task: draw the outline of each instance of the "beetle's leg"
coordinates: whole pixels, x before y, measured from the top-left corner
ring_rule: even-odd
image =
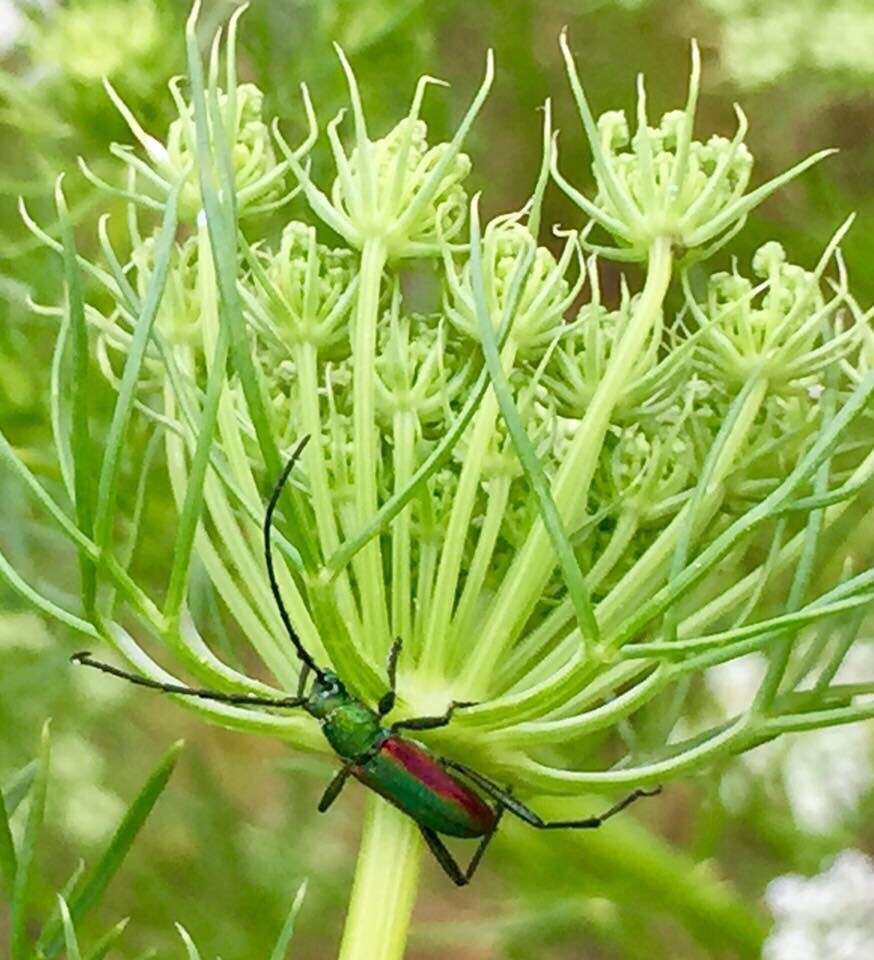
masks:
[[[471,881],[485,852],[496,832],[504,811],[503,805],[498,804],[494,822],[490,830],[482,837],[472,858],[467,868],[463,871],[438,834],[429,828],[420,826],[420,830],[429,848],[444,871],[457,886],[465,886]]]
[[[80,652],[71,657],[72,662],[93,668],[105,673],[128,681],[133,684],[166,693],[199,698],[224,703],[243,706],[260,706],[290,708],[300,707],[306,699],[299,697],[277,698],[263,697],[253,694],[232,694],[174,684],[164,683],[146,678],[92,658],[89,652]]]
[[[353,764],[346,764],[337,772],[328,785],[318,805],[318,812],[326,812],[340,794],[352,770]]]
[[[420,825],[420,830],[429,848],[442,869],[457,886],[465,886],[470,880],[461,869],[449,850],[434,831]]]
[[[305,689],[311,670],[309,664],[303,663],[299,676],[297,695],[301,700],[305,699]]]
[[[661,791],[661,787],[650,789],[638,788],[600,815],[583,819],[560,821],[545,821],[536,813],[518,800],[508,791],[478,772],[460,763],[444,759],[443,766],[462,774],[507,810],[536,829],[594,829],[599,827],[607,820],[624,810],[638,799],[658,795]]]
[[[451,721],[455,710],[467,707],[476,706],[476,702],[453,701],[443,715],[426,717],[411,718],[394,723],[391,728],[392,732],[404,729],[418,731],[435,729],[447,726]]]
[[[396,637],[393,642],[390,650],[387,662],[387,672],[390,688],[394,692],[396,685],[397,664],[403,647],[403,639],[400,637]]]
[[[380,717],[387,715],[394,708],[396,697],[395,686],[396,688],[396,676],[398,659],[402,649],[403,643],[402,638],[398,637],[393,641],[389,654],[387,664],[387,674],[389,682],[389,689],[380,700],[377,707],[377,712]]]

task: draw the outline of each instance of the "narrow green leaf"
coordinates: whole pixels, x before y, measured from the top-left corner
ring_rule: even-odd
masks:
[[[833,650],[816,681],[815,690],[820,693],[826,690],[833,681],[845,658],[859,634],[865,621],[866,609],[859,609],[838,632],[837,641]]]
[[[537,501],[542,520],[552,541],[575,611],[584,641],[590,651],[599,642],[600,634],[585,581],[563,523],[551,494],[549,482],[522,422],[502,366],[496,337],[487,305],[482,266],[478,203],[476,198],[471,205],[471,273],[475,304],[478,317],[483,350],[492,385],[518,457]]]
[[[84,860],[80,858],[77,862],[73,872],[65,883],[60,891],[60,897],[56,899],[55,903],[52,909],[45,919],[44,926],[62,921],[62,914],[60,908],[60,898],[63,898],[65,903],[69,903],[72,893],[84,875],[85,869],[85,864]]]
[[[171,620],[178,615],[184,603],[187,589],[188,575],[195,537],[203,508],[204,496],[204,481],[210,458],[220,402],[225,383],[227,361],[229,350],[229,331],[227,325],[222,324],[219,330],[207,384],[207,390],[184,500],[178,523],[173,560],[164,607],[164,615]]]
[[[155,264],[127,355],[111,424],[107,435],[104,457],[99,477],[94,525],[95,541],[100,548],[106,547],[109,542],[114,514],[120,462],[142,366],[165,288],[177,228],[177,203],[183,180],[171,192],[167,202],[162,225],[155,249]]]
[[[11,904],[11,943],[10,954],[11,960],[27,960],[30,950],[26,940],[27,930],[27,913],[31,882],[31,873],[37,844],[43,825],[50,759],[50,720],[43,727],[35,777],[30,796],[30,806],[18,858],[18,863]]]
[[[4,434],[0,430],[0,459],[6,462],[14,473],[20,478],[61,529],[66,537],[74,543],[79,550],[96,558],[96,549],[91,541],[46,491],[16,453]]]
[[[874,720],[874,703],[866,702],[857,705],[774,717],[764,720],[755,731],[768,740],[787,733],[805,731],[846,724]]]
[[[307,880],[300,885],[293,901],[287,917],[271,955],[270,960],[286,960],[288,948],[294,932],[296,920],[304,901],[307,888]]]
[[[12,817],[20,804],[28,794],[33,784],[38,766],[38,761],[32,761],[11,776],[2,789],[3,800],[8,817]]]
[[[199,2],[193,6],[186,28],[186,47],[194,117],[201,192],[219,289],[223,324],[229,331],[232,362],[239,378],[261,452],[269,477],[278,477],[283,466],[273,434],[260,379],[252,355],[237,284],[239,268],[236,225],[232,198],[236,185],[227,176],[233,165],[225,155],[216,165],[210,133],[209,114],[202,66],[195,30],[200,8]],[[293,486],[289,486],[287,496],[292,508],[293,524],[297,539],[294,543],[307,570],[314,571],[318,561],[318,549],[312,533],[313,527],[305,502]],[[228,204],[223,207],[218,188]],[[227,143],[217,145],[228,151]],[[215,183],[217,165],[219,184]]]
[[[187,953],[188,960],[201,960],[201,958],[198,950],[192,939],[185,928],[181,924],[177,923],[176,928],[185,945]]]
[[[69,425],[65,419],[62,405],[64,381],[64,364],[69,338],[70,318],[68,310],[62,316],[52,360],[50,383],[51,420],[54,444],[64,485],[71,502],[75,502],[75,492],[74,471],[69,440]]]
[[[146,781],[140,792],[129,807],[102,856],[72,898],[69,905],[72,918],[77,923],[99,901],[112,878],[119,868],[165,787],[172,773],[183,745],[181,741],[171,747]],[[54,922],[46,925],[39,938],[38,947],[49,960],[57,955],[63,944],[63,936],[58,923]]]
[[[697,247],[712,239],[739,219],[746,216],[756,207],[791,180],[799,176],[808,169],[838,151],[833,148],[819,151],[722,209],[718,214],[705,223],[691,235],[685,238],[685,243],[688,248]]]
[[[790,630],[794,632],[797,628],[856,608],[870,605],[874,599],[874,593],[843,599],[827,604],[818,602],[800,610],[787,613],[762,621],[714,634],[669,642],[653,642],[626,645],[619,653],[620,659],[633,659],[641,657],[681,657],[684,653],[709,649],[760,636],[763,645],[775,646],[776,635]]]
[[[4,794],[0,792],[0,879],[2,879],[4,892],[9,899],[14,891],[17,869],[17,857],[9,823],[9,815]]]
[[[63,257],[68,309],[70,318],[72,362],[71,391],[71,449],[74,467],[74,483],[78,527],[89,539],[93,539],[94,497],[93,479],[98,468],[91,437],[89,419],[91,389],[89,382],[89,347],[83,294],[74,234],[60,180],[56,184],[55,197],[63,246]],[[93,609],[96,597],[96,570],[93,560],[79,550],[83,606],[88,613]]]
[[[62,919],[64,935],[64,942],[66,950],[66,960],[81,960],[81,955],[74,927],[68,906],[63,896],[58,895],[58,905]]]
[[[100,639],[100,635],[93,625],[58,606],[40,594],[22,579],[15,569],[0,552],[0,579],[6,580],[13,589],[37,608],[47,615],[73,629],[96,640]]]
[[[107,227],[107,223],[109,219],[109,214],[103,214],[98,223],[98,234],[103,255],[110,267],[111,273],[118,288],[118,299],[123,301],[128,310],[135,314],[140,312],[140,299],[138,294],[132,287],[123,267],[116,254],[109,238]]]
[[[566,29],[560,34],[560,45],[572,90],[593,157],[593,167],[600,182],[609,195],[612,202],[626,223],[637,231],[643,226],[641,214],[625,186],[620,181],[611,158],[604,145],[602,137],[580,81],[574,58],[569,46]]]
[[[86,955],[85,960],[104,960],[107,954],[123,934],[129,922],[129,918],[124,918],[103,935]]]

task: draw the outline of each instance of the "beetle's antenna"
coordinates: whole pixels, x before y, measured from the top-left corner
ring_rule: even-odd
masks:
[[[282,598],[275,571],[272,553],[271,538],[274,513],[280,496],[290,475],[310,437],[306,434],[297,444],[275,485],[266,510],[263,528],[265,558],[271,590],[284,625],[301,661],[320,678],[324,677],[325,671],[318,666],[304,646],[299,635],[294,628]]]
[[[74,654],[71,658],[71,662],[89,667],[139,686],[174,695],[187,696],[240,706],[260,706],[286,708],[296,708],[304,705],[306,698],[302,696],[278,698],[274,697],[263,697],[256,694],[233,694],[201,688],[194,688],[183,685],[156,681],[119,668],[107,663],[92,658],[90,652],[84,651]]]

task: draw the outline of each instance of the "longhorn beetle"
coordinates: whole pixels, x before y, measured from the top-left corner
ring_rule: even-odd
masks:
[[[404,719],[385,726],[383,719],[394,708],[396,669],[403,642],[396,638],[389,653],[387,668],[389,687],[374,709],[352,696],[336,674],[318,665],[303,645],[291,622],[276,579],[271,546],[273,518],[279,497],[309,437],[300,440],[275,485],[266,511],[263,528],[264,550],[269,582],[283,623],[303,665],[295,697],[270,698],[246,694],[232,694],[153,681],[92,658],[89,652],[76,653],[71,660],[139,685],[168,693],[239,705],[303,709],[320,722],[324,735],[342,763],[317,806],[320,812],[328,810],[351,775],[415,820],[431,852],[452,881],[461,887],[471,880],[506,810],[536,829],[593,829],[640,798],[657,794],[661,789],[637,789],[599,816],[576,820],[546,821],[501,786],[462,763],[432,754],[424,746],[405,737],[402,732],[431,730],[449,725],[455,710],[476,704],[453,701],[443,715]],[[440,837],[481,838],[467,869],[462,869]],[[311,672],[315,678],[307,694],[306,687]]]

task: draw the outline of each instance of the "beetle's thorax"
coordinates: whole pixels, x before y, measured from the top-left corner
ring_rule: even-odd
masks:
[[[355,759],[378,747],[387,734],[377,714],[360,701],[350,699],[347,703],[339,706],[322,720],[322,729],[333,749],[344,759]]]
[[[337,754],[346,759],[353,759],[375,749],[385,737],[386,733],[377,714],[363,703],[352,697],[334,674],[327,672],[317,678],[305,706],[306,711],[320,721],[324,734]]]

